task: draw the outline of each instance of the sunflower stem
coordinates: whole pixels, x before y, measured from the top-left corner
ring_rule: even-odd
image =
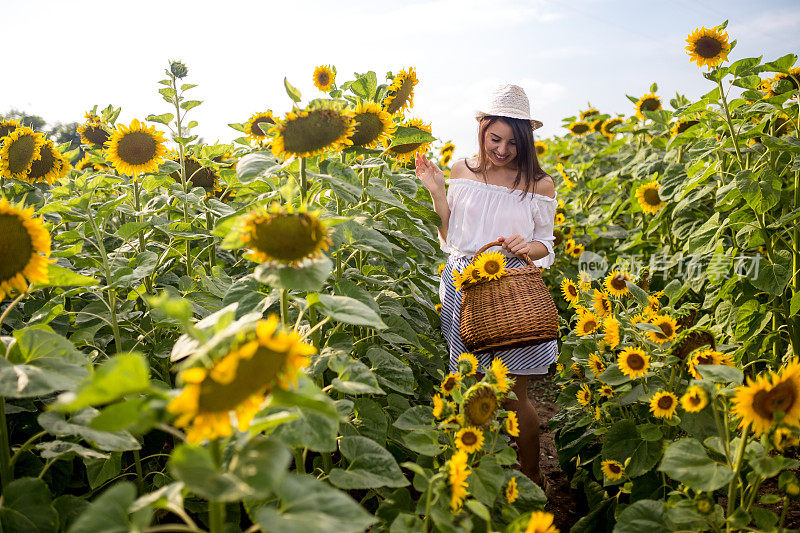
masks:
[[[744,453],[747,444],[747,440],[749,433],[749,424],[743,430],[742,435],[737,453],[737,457],[734,466],[734,474],[730,482],[728,490],[728,500],[726,517],[730,518],[733,512],[734,502],[736,494],[739,473],[742,465]],[[730,523],[728,523],[727,530],[730,531]]]
[[[141,212],[140,192],[137,178],[134,174],[133,179],[134,196],[135,206],[135,210],[137,213],[137,218],[140,223],[144,222]],[[142,254],[145,250],[145,244],[143,231],[142,227],[137,231],[139,243],[139,253]],[[149,276],[144,278],[146,294],[152,294],[152,281]]]
[[[5,410],[5,397],[0,394],[0,483],[4,493],[6,488],[12,480],[13,474],[12,465],[10,459],[10,451],[7,424]]]
[[[140,455],[139,450],[133,450],[133,454],[135,466],[137,477],[136,484],[140,495],[144,494],[144,478]]]
[[[298,473],[305,474],[306,472],[305,467],[305,463],[304,450],[299,447],[294,449],[294,455],[295,469]]]
[[[116,312],[116,296],[115,289],[111,288],[112,280],[111,271],[104,243],[98,227],[93,217],[89,216],[88,218],[93,230],[97,244],[98,249],[101,253],[106,281],[109,286],[107,291],[109,302],[109,310],[112,316],[112,322],[111,324],[114,336],[116,352],[119,353],[122,351],[121,337]]]
[[[306,163],[306,157],[301,157],[299,162],[300,176],[301,200],[302,203],[305,204],[307,197],[308,184],[307,180]]]
[[[280,310],[281,320],[284,327],[286,327],[288,322],[288,289],[280,289]]]
[[[2,326],[5,320],[15,306],[28,294],[32,287],[31,284],[28,289],[13,300],[3,312],[0,316],[0,331],[2,331]],[[5,352],[4,357],[7,358],[7,353],[10,348],[10,345]]]
[[[216,247],[214,242],[214,238],[212,235],[209,250],[209,275],[213,275],[213,268],[216,262]],[[213,217],[210,210],[206,210],[206,225],[207,229],[210,233],[213,228]]]
[[[745,169],[738,144],[738,138],[734,131],[732,121],[730,114],[724,89],[723,90],[721,79],[717,79],[717,83],[720,90],[720,95],[726,116],[727,122],[734,146],[737,159],[741,168]]]

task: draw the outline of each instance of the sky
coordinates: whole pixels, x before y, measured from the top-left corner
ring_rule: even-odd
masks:
[[[284,76],[303,93],[302,103],[323,96],[313,85],[312,74],[316,65],[331,64],[337,68],[337,82],[354,79],[354,72],[375,71],[381,84],[388,73],[414,66],[419,82],[415,88],[413,109],[405,114],[429,122],[437,139],[456,143],[455,158],[473,155],[477,150],[475,111],[483,106],[493,88],[506,82],[523,86],[531,102],[532,115],[545,124],[535,132],[539,139],[566,133],[562,120],[592,106],[604,113],[633,113],[633,104],[625,97],[645,95],[654,81],[665,107],[677,91],[693,100],[714,88],[684,51],[687,35],[700,26],[712,27],[727,19],[730,39],[738,42],[729,59],[763,56],[765,61],[800,51],[800,2],[790,0],[760,2],[733,0],[720,1],[522,0],[372,0],[214,1],[142,0],[135,2],[85,0],[8,2],[3,0],[4,38],[3,77],[0,81],[0,114],[15,109],[42,116],[50,123],[80,121],[93,105],[122,107],[121,123],[171,111],[157,92],[169,60],[180,59],[190,68],[185,82],[198,84],[188,95],[204,103],[190,112],[189,119],[200,122],[194,132],[208,142],[230,142],[241,135],[226,124],[246,121],[254,113],[269,109],[280,115],[290,110],[292,104],[283,87]]]

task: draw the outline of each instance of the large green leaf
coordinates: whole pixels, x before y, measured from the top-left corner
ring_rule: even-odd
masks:
[[[255,152],[246,155],[239,160],[236,166],[237,176],[240,182],[245,183],[250,183],[260,176],[269,175],[279,169],[280,165],[276,159],[270,154],[265,152]]]
[[[128,511],[136,496],[136,489],[132,482],[121,482],[112,486],[95,499],[72,524],[67,533],[126,533],[132,531],[141,531],[149,524],[151,513],[149,509],[142,510],[131,516]]]
[[[378,329],[384,329],[388,327],[381,319],[379,315],[369,306],[356,299],[345,296],[322,294],[310,295],[308,299],[309,303],[318,303],[321,313],[331,317],[335,320],[355,325],[374,327]]]
[[[328,360],[328,367],[338,375],[331,383],[335,389],[348,394],[385,394],[379,385],[376,377],[370,369],[361,361],[343,353],[340,353]]]
[[[376,376],[380,385],[390,388],[398,392],[409,395],[413,394],[416,386],[412,369],[400,359],[377,345],[372,345],[367,351],[367,356],[372,364],[371,369]]]
[[[368,438],[359,436],[348,436],[341,439],[339,444],[341,453],[350,463],[347,469],[336,468],[331,471],[330,480],[333,485],[343,489],[362,489],[384,487],[401,487],[409,484],[408,480],[404,477],[395,459],[387,450]]]
[[[724,486],[731,480],[734,474],[730,468],[709,458],[702,444],[691,438],[684,438],[669,444],[658,470],[664,472],[672,478],[683,483],[696,491],[712,491]]]
[[[282,289],[306,291],[319,291],[331,273],[332,267],[332,261],[324,254],[321,258],[307,265],[300,267],[283,266],[273,267],[266,263],[258,266],[255,270],[254,275],[257,280],[273,287]]]
[[[490,456],[486,456],[481,460],[479,465],[473,468],[468,478],[469,489],[471,494],[481,502],[492,508],[496,499],[504,485],[505,481],[504,471],[494,458]]]
[[[142,354],[134,352],[114,355],[97,366],[90,378],[80,385],[76,391],[62,394],[59,398],[58,406],[60,410],[70,412],[79,410],[85,407],[105,404],[111,402],[131,393],[141,392],[147,389],[149,385],[149,366],[147,360]]]
[[[81,275],[63,267],[50,263],[48,266],[47,272],[48,276],[48,281],[35,283],[35,288],[52,287],[81,286],[90,286],[99,284],[99,280],[93,277]]]
[[[616,524],[614,528],[614,533],[639,533],[646,531],[649,533],[668,533],[674,531],[665,515],[663,502],[654,500],[639,500],[625,508],[619,516]]]
[[[5,487],[2,494],[2,505],[0,505],[0,530],[10,532],[32,532],[41,533],[58,531],[58,514],[52,506],[52,497],[47,485],[41,480],[37,478],[20,478],[12,482]]]
[[[92,408],[87,408],[73,415],[70,421],[66,421],[63,414],[55,411],[47,411],[40,414],[38,418],[39,424],[49,433],[56,436],[78,436],[91,443],[98,448],[105,451],[120,451],[137,450],[142,447],[137,440],[127,431],[118,431],[112,432],[96,430],[88,427],[89,422],[97,415],[98,411]]]
[[[631,478],[639,476],[649,471],[657,464],[662,452],[662,441],[649,441],[640,436],[637,426],[633,421],[625,419],[615,423],[605,436],[602,448],[602,455],[604,459],[612,459],[623,463],[630,457],[630,461],[626,468],[626,474]]]
[[[173,477],[181,481],[194,493],[209,500],[226,501],[237,501],[247,497],[255,495],[256,491],[239,478],[218,468],[215,464],[208,448],[186,444],[181,444],[173,450],[168,463],[169,470]]]
[[[277,440],[260,436],[249,440],[244,447],[236,452],[237,460],[232,470],[232,474],[240,479],[253,489],[253,493],[258,497],[266,497],[282,483],[286,476],[292,458],[290,450]]]

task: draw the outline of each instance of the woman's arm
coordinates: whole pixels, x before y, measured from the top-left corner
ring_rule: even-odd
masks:
[[[428,190],[431,196],[435,212],[441,217],[441,224],[438,228],[439,234],[442,242],[446,242],[448,230],[450,214],[450,208],[448,203],[443,171],[433,163],[423,154],[417,153],[415,156],[416,169],[415,170],[417,176]]]

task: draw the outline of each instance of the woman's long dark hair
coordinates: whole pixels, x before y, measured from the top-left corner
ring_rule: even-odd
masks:
[[[480,122],[478,135],[479,149],[477,169],[470,167],[465,160],[465,164],[469,170],[481,176],[487,184],[486,171],[488,164],[485,153],[485,134],[488,127],[498,120],[502,120],[512,128],[516,145],[517,153],[516,157],[518,170],[512,188],[516,189],[519,183],[524,180],[525,188],[521,195],[524,199],[533,184],[533,190],[535,194],[535,183],[549,175],[540,166],[535,148],[535,143],[530,121],[521,119],[497,116],[485,116]]]

